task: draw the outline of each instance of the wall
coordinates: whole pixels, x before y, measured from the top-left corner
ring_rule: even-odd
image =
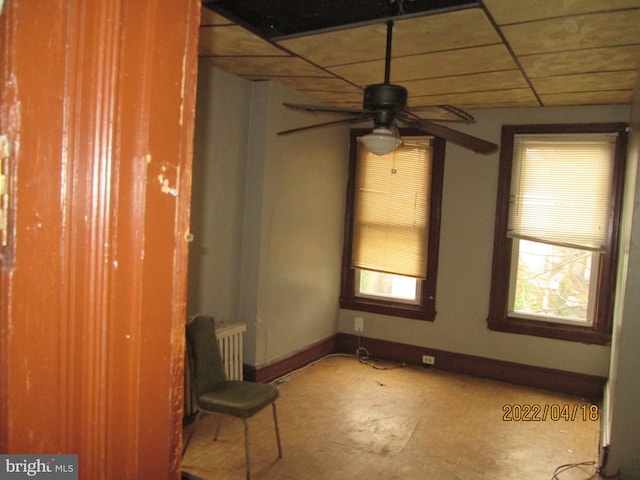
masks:
[[[310,99],[270,82],[250,82],[214,69],[201,61],[194,167],[193,218],[192,229],[196,237],[192,245],[189,280],[189,311],[212,313],[220,320],[240,320],[247,323],[244,346],[245,363],[259,366],[303,348],[336,332],[344,202],[348,148],[348,129],[344,127],[330,128],[279,137],[277,131],[328,120],[326,116],[295,112],[282,106],[282,100],[313,104]]]
[[[589,345],[544,338],[490,331],[485,324],[488,310],[499,155],[482,156],[448,144],[445,165],[439,268],[436,297],[437,316],[434,323],[345,310],[341,310],[339,331],[352,334],[355,315],[364,317],[364,335],[396,342],[508,361],[602,376],[608,376],[610,348],[606,346]],[[456,127],[499,144],[501,125],[506,124],[598,122],[629,121],[629,107],[569,108],[521,109],[486,110],[473,112],[478,123],[470,126]]]
[[[348,154],[348,130],[344,127],[325,128],[277,137],[276,132],[301,125],[322,122],[329,118],[305,113],[291,112],[282,106],[283,101],[314,103],[311,99],[291,95],[290,91],[275,83],[262,83],[260,92],[268,97],[268,110],[266,116],[266,129],[264,183],[262,206],[258,305],[256,320],[256,361],[258,365],[283,356],[334,334],[337,329],[337,309],[343,228],[342,211],[345,205],[346,161]]]
[[[191,231],[194,237],[190,247],[189,268],[188,314],[205,313],[212,314],[219,320],[234,320],[238,318],[240,272],[247,151],[251,100],[251,83],[215,69],[201,60],[199,66],[196,113],[196,124],[194,145]]]
[[[633,105],[629,149],[629,159],[627,171],[625,202],[623,206],[622,241],[619,282],[621,292],[616,304],[609,383],[606,390],[604,409],[606,421],[603,430],[603,445],[610,445],[606,472],[613,475],[619,468],[624,479],[640,478],[640,458],[637,450],[640,443],[640,418],[637,405],[640,394],[640,376],[638,372],[638,345],[640,345],[640,301],[637,294],[640,289],[640,213],[637,196],[640,186],[640,178],[638,174],[638,163],[640,159],[640,89],[637,88]]]

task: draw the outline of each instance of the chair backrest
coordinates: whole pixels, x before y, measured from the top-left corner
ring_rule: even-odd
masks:
[[[191,363],[191,376],[193,392],[196,398],[201,394],[207,391],[214,389],[217,384],[227,380],[215,333],[215,321],[213,317],[208,315],[196,315],[187,323],[186,328],[187,347]]]

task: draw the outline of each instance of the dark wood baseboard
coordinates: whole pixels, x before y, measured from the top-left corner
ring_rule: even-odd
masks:
[[[422,365],[422,355],[433,355],[436,359],[435,368],[447,371],[508,382],[538,388],[575,395],[598,401],[602,399],[606,378],[590,375],[522,364],[424,347],[420,347],[382,340],[363,337],[359,340],[357,336],[348,334],[338,334],[337,345],[340,352],[354,352],[360,345],[368,350],[373,357],[386,359],[413,365]]]
[[[245,365],[245,379],[254,381],[268,382],[332,353],[355,353],[359,346],[366,348],[372,357],[413,365],[422,365],[422,355],[431,355],[436,357],[435,368],[452,372],[486,378],[574,395],[597,401],[602,399],[606,378],[602,377],[516,363],[464,354],[450,352],[426,347],[420,347],[383,340],[340,333],[311,345],[293,354],[257,368]]]
[[[291,354],[285,357],[280,358],[259,367],[243,364],[243,375],[246,380],[264,383],[272,381],[295,370],[321,358],[337,351],[337,334],[314,343],[305,348]]]

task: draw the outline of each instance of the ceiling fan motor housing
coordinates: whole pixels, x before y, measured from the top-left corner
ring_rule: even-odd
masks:
[[[366,110],[390,109],[396,111],[406,107],[408,94],[407,89],[401,86],[392,84],[374,84],[366,87],[364,92],[363,107]]]
[[[394,113],[406,107],[408,94],[407,89],[401,86],[386,83],[384,84],[376,84],[367,86],[364,92],[363,107],[365,111],[373,111],[375,114],[374,122],[378,125],[388,125],[392,122]]]

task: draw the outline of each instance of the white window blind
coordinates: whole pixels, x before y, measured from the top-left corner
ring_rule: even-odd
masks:
[[[404,139],[408,142],[389,154],[381,156],[373,155],[359,144],[358,163],[356,178],[352,267],[420,278],[426,278],[426,259],[428,243],[428,220],[432,151],[429,141],[420,136],[420,139]]]
[[[616,134],[577,134],[573,135],[516,135],[514,142],[514,157],[510,198],[508,236],[596,251],[606,251],[608,238],[612,181],[612,174]]]

